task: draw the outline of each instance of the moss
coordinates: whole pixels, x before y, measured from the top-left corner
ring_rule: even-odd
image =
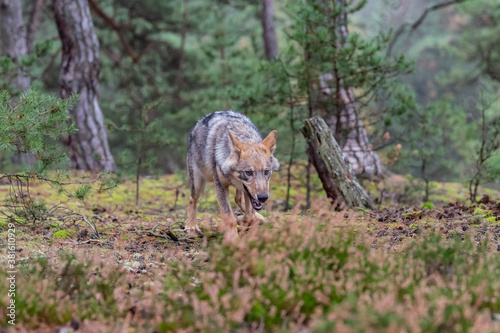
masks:
[[[486,210],[482,208],[486,207],[482,204],[481,203],[480,207],[476,208],[473,213],[473,215],[480,215],[485,218],[491,217],[493,213],[492,210]]]
[[[468,221],[469,224],[477,224],[477,225],[482,223],[483,219],[483,216],[481,215],[475,215],[471,217],[470,218]]]
[[[414,178],[411,174],[408,174],[404,176],[407,180],[411,182],[412,180],[413,182]]]
[[[497,218],[493,216],[489,217],[488,217],[485,219],[489,222],[494,223],[498,222],[496,220]]]
[[[416,224],[411,224],[409,227],[410,230],[413,230],[418,229],[418,225]]]
[[[405,217],[408,216],[418,215],[422,214],[422,210],[420,210],[418,211],[410,212],[402,214],[401,216]]]
[[[114,193],[112,197],[113,199],[113,201],[121,201],[125,199],[123,196],[116,193]],[[126,189],[125,192],[127,192]]]
[[[63,223],[60,221],[54,221],[49,224],[50,228],[56,228],[60,227]]]
[[[483,189],[485,194],[492,196],[494,196],[498,194],[498,191],[492,189],[486,188]]]
[[[24,218],[18,217],[13,218],[16,220],[14,221],[21,224],[26,222],[26,219]]]
[[[71,236],[71,234],[69,232],[64,230],[62,230],[55,232],[53,235],[54,238],[58,238],[63,239],[72,237]]]
[[[426,202],[422,205],[422,209],[425,208],[432,209],[436,206],[431,202]]]
[[[362,207],[356,207],[357,212],[363,217],[365,214],[369,214],[370,212],[369,210]]]
[[[366,182],[364,185],[363,183],[364,189],[373,194],[377,194],[379,191],[378,187],[378,183],[376,182]]]

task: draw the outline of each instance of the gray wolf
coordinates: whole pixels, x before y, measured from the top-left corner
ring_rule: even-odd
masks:
[[[269,195],[269,183],[272,172],[279,169],[279,162],[273,155],[276,147],[277,131],[273,130],[264,140],[255,125],[243,114],[231,111],[219,111],[204,116],[190,132],[188,142],[187,165],[191,194],[188,207],[185,228],[190,238],[201,234],[196,219],[198,202],[207,182],[213,182],[222,218],[219,224],[219,231],[224,233],[224,240],[234,240],[238,238],[237,223],[249,226],[264,219],[257,211],[261,210]],[[236,189],[235,202],[245,214],[236,219],[231,208],[228,188],[233,185]]]

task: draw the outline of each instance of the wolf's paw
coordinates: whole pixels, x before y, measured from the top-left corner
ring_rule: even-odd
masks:
[[[238,216],[237,219],[238,224],[242,226],[246,226],[248,227],[255,224],[256,226],[260,223],[264,223],[265,221],[264,217],[258,213],[255,212],[253,215],[246,215]]]
[[[246,215],[238,215],[236,216],[237,224],[241,226],[245,226],[247,222],[246,221]]]
[[[194,226],[196,227],[186,228],[185,227],[185,231],[188,238],[199,238],[204,236],[203,232],[202,232],[198,226]]]
[[[239,239],[239,237],[238,232],[236,228],[231,228],[224,233],[224,236],[223,241],[227,243],[234,243],[238,241]]]
[[[261,214],[257,213],[254,214],[254,219],[258,220],[257,221],[257,223],[265,223],[265,219]]]
[[[246,215],[239,215],[241,216],[237,216],[237,224],[243,227],[248,227],[254,223],[253,219]]]

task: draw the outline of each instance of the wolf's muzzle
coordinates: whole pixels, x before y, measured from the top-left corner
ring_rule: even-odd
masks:
[[[264,203],[267,199],[267,198],[263,201],[262,202],[259,198],[259,195],[257,199],[256,199],[251,195],[248,189],[244,184],[243,186],[249,198],[253,208],[257,211],[260,211],[263,207]]]

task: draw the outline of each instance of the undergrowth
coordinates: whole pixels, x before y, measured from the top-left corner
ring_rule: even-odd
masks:
[[[59,251],[60,255],[22,260],[19,268],[16,299],[18,322],[30,329],[53,325],[65,326],[76,322],[82,329],[93,332],[132,327],[138,331],[237,332],[267,331],[299,332],[306,328],[313,332],[463,332],[467,331],[488,332],[498,331],[500,324],[495,320],[500,312],[500,259],[492,242],[494,235],[478,238],[474,229],[462,237],[443,236],[437,228],[431,227],[389,249],[379,242],[375,247],[374,237],[361,225],[324,211],[319,217],[305,216],[289,215],[280,222],[251,229],[236,246],[226,246],[214,241],[198,250],[205,254],[192,257],[173,249],[146,254],[138,261],[147,259],[150,264],[143,274],[132,273],[121,266],[124,259],[112,251],[104,251],[94,248],[90,251]],[[0,324],[5,327],[7,320],[5,299],[0,297]],[[6,284],[0,284],[0,294],[7,294]],[[1,272],[0,278],[5,279],[7,273]]]

